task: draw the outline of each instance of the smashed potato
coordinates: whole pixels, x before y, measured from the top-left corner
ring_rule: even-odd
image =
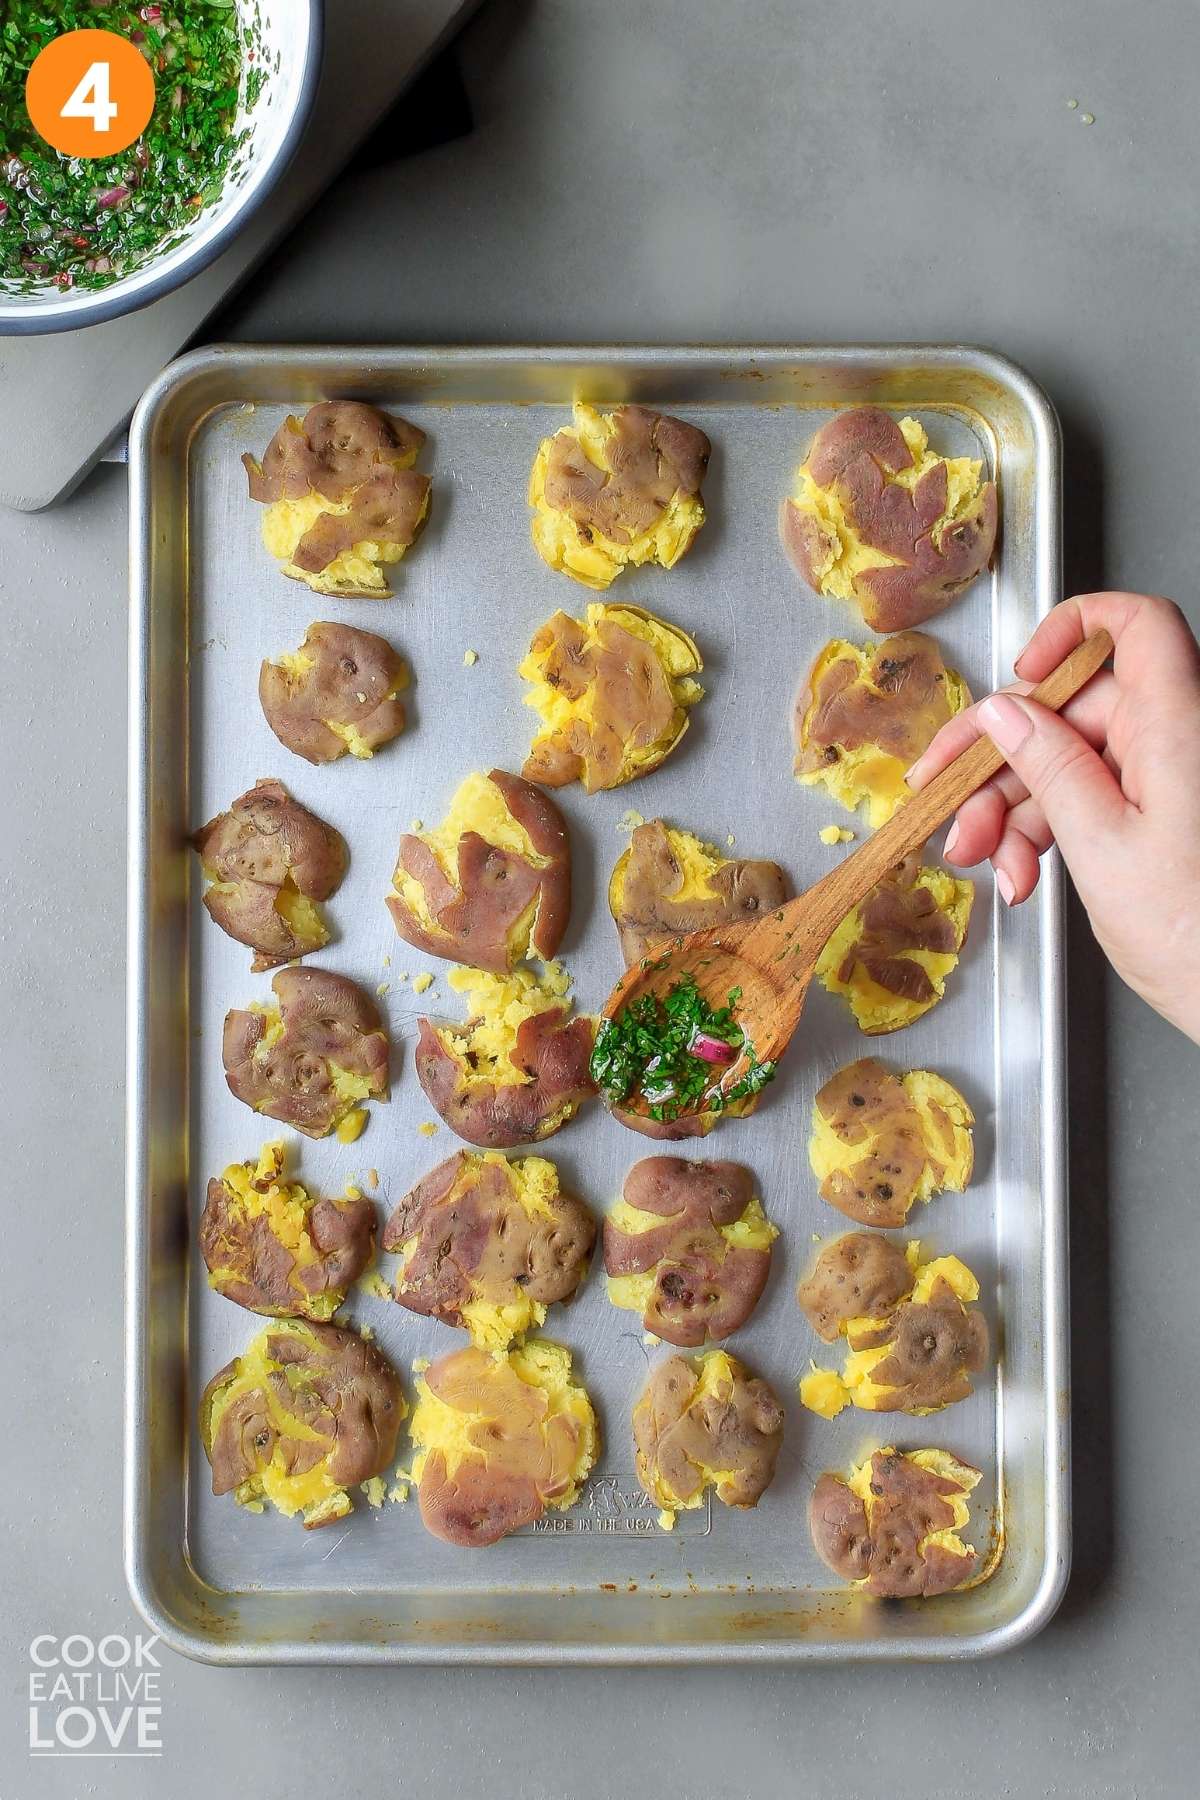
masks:
[[[344,1518],[353,1508],[348,1489],[382,1475],[392,1461],[407,1406],[398,1376],[380,1352],[354,1332],[312,1321],[286,1320],[270,1325],[209,1381],[200,1403],[200,1436],[211,1467],[213,1495],[233,1492],[238,1503],[260,1513],[265,1499],[288,1517],[300,1513],[307,1530]]]
[[[420,1019],[415,1068],[422,1087],[437,1112],[454,1131],[474,1145],[498,1149],[541,1140],[558,1131],[596,1091],[589,1069],[595,1023],[589,1016],[570,1017],[569,978],[559,964],[549,964],[541,979],[524,967],[505,978],[457,967],[449,973],[449,986],[468,996],[472,1013],[464,1025],[435,1026],[429,1018]]]
[[[543,1339],[503,1353],[490,1353],[473,1345],[437,1360],[417,1381],[418,1399],[411,1424],[411,1438],[417,1452],[413,1465],[422,1520],[431,1534],[464,1548],[486,1546],[554,1511],[565,1510],[575,1502],[597,1456],[599,1440],[596,1418],[586,1390],[573,1378],[570,1351]]]
[[[575,404],[572,423],[541,443],[528,484],[533,542],[544,562],[588,587],[604,590],[624,567],[653,563],[669,569],[686,553],[705,518],[700,489],[712,448],[705,433],[681,420],[635,405],[623,405],[607,415],[586,404]]]
[[[924,1015],[944,994],[947,977],[955,967],[967,934],[975,886],[939,868],[920,867],[915,856],[906,859],[874,888],[833,933],[816,963],[816,974],[827,991],[845,996],[858,1026],[866,1035],[882,1035],[905,1027]]]
[[[848,1404],[878,1412],[901,1411],[923,1417],[970,1395],[971,1377],[985,1366],[988,1343],[986,1322],[973,1303],[979,1298],[979,1280],[956,1256],[944,1256],[923,1262],[915,1239],[902,1251],[896,1245],[859,1232],[840,1238],[822,1252],[812,1273],[798,1288],[799,1303],[824,1337],[833,1321],[833,1336],[844,1335],[849,1348],[841,1374],[815,1367],[800,1382],[801,1403],[830,1420]],[[903,1280],[895,1262],[902,1264],[908,1278]]]
[[[192,841],[209,884],[201,898],[210,917],[231,937],[255,951],[250,968],[259,973],[324,947],[330,935],[316,904],[329,898],[338,888],[347,868],[348,850],[340,834],[291,797],[280,781],[265,778],[195,833]]]
[[[561,1191],[555,1165],[539,1156],[508,1160],[502,1154],[459,1151],[432,1171],[399,1204],[384,1227],[383,1248],[403,1258],[395,1284],[395,1298],[409,1310],[464,1327],[480,1347],[500,1350],[545,1320],[548,1305],[572,1298],[585,1274],[596,1235],[596,1224],[584,1203]]]
[[[336,1128],[349,1142],[359,1135],[365,1100],[387,1098],[389,1043],[376,1006],[353,980],[324,970],[288,967],[271,981],[277,1004],[274,1008],[253,1004],[249,1010],[231,1010],[225,1017],[222,1052],[227,1082],[234,1095],[257,1112],[289,1124],[309,1137],[320,1138]]]
[[[337,1310],[350,1286],[373,1261],[376,1219],[373,1203],[360,1195],[336,1199],[311,1197],[300,1183],[284,1179],[284,1145],[276,1142],[265,1145],[257,1161],[229,1165],[221,1177],[210,1179],[199,1229],[199,1245],[213,1289],[252,1312],[328,1321]]]
[[[692,1347],[723,1339],[747,1322],[766,1284],[776,1227],[766,1218],[750,1171],[733,1162],[698,1162],[658,1155],[636,1163],[626,1177],[622,1195],[608,1215],[604,1228],[604,1250],[609,1296],[614,1305],[641,1313],[645,1330],[679,1347]]]
[[[302,420],[290,415],[275,433],[260,464],[250,453],[243,454],[251,498],[267,507],[261,526],[265,545],[284,573],[320,593],[346,598],[378,598],[390,595],[385,568],[403,558],[428,514],[431,478],[413,469],[426,435],[407,421],[358,401],[331,401],[312,406]]]
[[[944,458],[929,450],[926,432],[918,421],[907,416],[898,422],[878,407],[861,407],[838,414],[818,432],[798,473],[795,493],[781,504],[780,532],[785,551],[804,581],[819,594],[856,602],[868,627],[881,632],[905,631],[944,610],[989,563],[997,534],[997,494],[994,482],[982,480],[982,462],[971,458]]]
[[[723,1350],[711,1350],[694,1360],[676,1354],[657,1365],[633,1412],[637,1475],[645,1493],[662,1508],[661,1523],[672,1524],[676,1512],[701,1506],[706,1489],[712,1487],[723,1504],[733,1507],[754,1507],[772,1479],[783,1433],[784,1411],[768,1384]]]
[[[965,1586],[977,1570],[980,1556],[959,1534],[969,1519],[968,1497],[981,1478],[981,1472],[942,1449],[927,1449],[901,1453],[890,1447],[876,1450],[845,1477],[827,1473],[818,1478],[810,1506],[810,1528],[815,1549],[829,1568],[873,1597],[882,1599],[927,1598]]]
[[[811,1272],[797,1286],[797,1301],[818,1336],[826,1343],[834,1343],[844,1332],[848,1320],[886,1313],[911,1292],[914,1274],[907,1254],[894,1240],[871,1232],[846,1233],[822,1249]]]
[[[866,1057],[839,1069],[816,1094],[808,1153],[821,1197],[858,1224],[892,1229],[903,1224],[914,1202],[926,1202],[941,1190],[964,1191],[973,1168],[973,1113],[962,1095],[939,1075],[919,1069],[896,1076],[875,1058]]]
[[[622,785],[659,767],[688,730],[688,709],[703,697],[704,690],[694,678],[704,666],[696,645],[685,633],[637,607],[598,604],[589,606],[583,623],[560,611],[536,632],[518,672],[533,688],[524,700],[543,720],[521,772],[528,778],[556,788],[578,779],[588,794]]]
[[[714,847],[657,819],[637,825],[628,849],[618,860],[609,883],[608,899],[627,967],[662,952],[676,938],[698,930],[765,915],[788,899],[789,885],[783,872],[775,862],[726,858]]]
[[[398,696],[409,684],[407,665],[387,641],[375,634],[334,622],[311,623],[298,651],[261,663],[258,694],[266,721],[280,742],[313,765],[327,764],[347,753],[364,760],[403,732],[406,720],[404,704]]]
[[[525,780],[494,768],[488,775],[473,771],[458,787],[445,820],[434,830],[403,835],[388,904],[398,934],[414,948],[500,975],[510,975],[525,955],[552,958],[566,929],[570,908],[570,844],[563,815],[548,796]]]
[[[851,812],[865,804],[870,827],[881,826],[910,794],[903,777],[943,724],[970,704],[971,695],[960,674],[945,667],[936,642],[914,630],[897,634],[881,644],[860,647],[839,638],[831,641],[818,653],[795,703],[793,729],[796,751],[793,771],[804,786],[822,785]]]

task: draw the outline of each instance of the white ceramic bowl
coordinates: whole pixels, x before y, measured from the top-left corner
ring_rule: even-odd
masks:
[[[152,255],[133,272],[99,290],[63,290],[49,282],[19,293],[0,284],[0,335],[38,334],[88,326],[141,308],[184,283],[214,259],[249,221],[281,176],[299,143],[315,97],[321,61],[323,0],[238,0],[238,13],[257,30],[262,60],[269,73],[254,109],[238,119],[249,134],[245,151],[227,178],[219,201],[202,211],[170,250]]]

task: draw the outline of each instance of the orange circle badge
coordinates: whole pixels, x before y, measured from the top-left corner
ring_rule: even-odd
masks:
[[[149,123],[155,104],[154,78],[146,60],[134,44],[117,33],[99,29],[80,29],[63,34],[42,48],[29,69],[24,93],[32,126],[54,149],[67,156],[85,158],[114,156],[134,142]]]

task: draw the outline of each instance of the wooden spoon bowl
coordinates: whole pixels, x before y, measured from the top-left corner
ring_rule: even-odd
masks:
[[[741,988],[735,1012],[757,1062],[778,1062],[794,1035],[820,954],[836,928],[890,870],[923,845],[969,796],[1000,770],[1006,760],[989,738],[980,738],[900,807],[893,817],[829,874],[798,897],[759,920],[732,924],[680,937],[666,954],[634,965],[616,985],[602,1010],[601,1019],[612,1020],[631,1002],[649,993],[661,999],[689,976],[713,1008],[728,1005],[730,991]],[[1085,685],[1113,653],[1111,636],[1103,629],[1087,637],[1028,697],[1056,712]],[[720,1113],[682,1112],[667,1125],[649,1121],[644,1102],[634,1095],[613,1113],[635,1128],[675,1138],[707,1131]],[[745,1053],[722,1073],[719,1086],[726,1091],[746,1072],[751,1060]]]

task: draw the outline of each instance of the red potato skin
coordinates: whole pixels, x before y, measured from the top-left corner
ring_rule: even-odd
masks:
[[[504,1305],[524,1297],[547,1305],[571,1299],[584,1276],[595,1241],[596,1225],[583,1203],[561,1189],[546,1214],[530,1219],[517,1194],[512,1163],[481,1165],[471,1152],[460,1150],[424,1177],[398,1205],[385,1226],[381,1247],[397,1254],[409,1243],[413,1246],[393,1288],[396,1301],[414,1312],[463,1326],[463,1308],[476,1298]]]
[[[657,1217],[659,1222],[633,1234],[621,1230],[610,1215],[604,1226],[605,1272],[611,1277],[635,1274],[653,1276],[653,1286],[643,1314],[644,1329],[680,1348],[696,1348],[707,1342],[721,1342],[748,1321],[762,1293],[770,1268],[771,1250],[730,1245],[719,1228],[741,1219],[755,1197],[755,1179],[749,1170],[732,1162],[707,1162],[657,1155],[636,1163],[626,1177],[622,1196],[636,1210]]]
[[[757,1108],[762,1097],[760,1093],[746,1101],[737,1103],[720,1112],[711,1111],[695,1114],[684,1114],[672,1120],[656,1120],[634,1109],[618,1104],[609,1106],[610,1115],[624,1126],[645,1137],[662,1142],[678,1142],[707,1136],[723,1117],[742,1118],[750,1116]]]
[[[864,1504],[841,1476],[827,1472],[817,1481],[810,1506],[810,1529],[815,1549],[827,1566],[847,1580],[864,1582],[864,1591],[875,1599],[927,1599],[962,1587],[980,1566],[977,1552],[962,1557],[936,1543],[919,1548],[929,1534],[953,1525],[953,1512],[946,1498],[958,1491],[954,1483],[917,1466],[903,1453],[876,1451],[871,1459],[871,1486],[878,1503],[869,1522]]]
[[[484,1149],[502,1149],[543,1140],[557,1131],[596,1090],[589,1071],[594,1027],[585,1016],[569,1019],[567,1008],[552,1008],[521,1022],[512,1060],[534,1074],[529,1083],[503,1085],[480,1081],[466,1084],[460,1064],[443,1045],[431,1020],[420,1019],[415,1062],[419,1082],[435,1110],[460,1137]]]
[[[819,488],[837,488],[844,511],[865,544],[890,560],[858,574],[853,589],[867,627],[885,633],[906,630],[933,618],[953,602],[989,563],[997,536],[998,504],[995,482],[985,482],[970,510],[943,530],[937,545],[931,530],[947,508],[947,480],[944,462],[933,466],[911,491],[888,478],[912,466],[912,456],[896,421],[880,408],[864,407],[838,414],[816,435],[807,458],[808,473]],[[786,555],[807,585],[820,591],[819,569],[834,544],[827,527],[789,498],[782,502],[779,520],[780,539]]]
[[[192,843],[212,883],[201,896],[208,915],[228,936],[256,951],[250,969],[261,973],[325,946],[329,934],[324,928],[314,937],[299,935],[275,904],[288,885],[314,903],[326,900],[337,890],[348,866],[347,846],[339,833],[295,799],[276,778],[264,778],[193,834]]]
[[[254,1057],[267,1031],[262,1013],[232,1008],[224,1020],[222,1056],[229,1090],[252,1109],[290,1125],[310,1138],[322,1137],[333,1128],[339,1110],[328,1062],[363,1075],[370,1084],[370,1098],[387,1099],[389,1042],[375,1004],[352,980],[322,969],[291,967],[278,971],[272,982],[284,1030],[265,1065]]]
[[[612,1105],[610,1109],[612,1117],[632,1131],[655,1141],[666,1142],[680,1142],[705,1136],[712,1130],[720,1115],[713,1113],[685,1115],[673,1120],[655,1120],[646,1115],[620,1105]]]
[[[540,869],[515,853],[498,848],[471,831],[459,839],[459,886],[450,883],[429,846],[416,834],[407,833],[400,840],[398,867],[422,884],[429,907],[442,929],[426,927],[397,892],[386,899],[398,936],[421,952],[501,975],[511,973],[516,961],[507,940],[507,932],[532,902],[537,906],[529,948],[546,961],[554,956],[565,932],[571,907],[571,854],[565,819],[551,798],[526,779],[493,768],[487,777],[500,792],[511,816],[523,825],[537,854],[550,860]]]
[[[473,1460],[462,1462],[451,1479],[441,1451],[430,1452],[417,1489],[421,1519],[432,1535],[462,1548],[485,1548],[542,1517],[546,1506],[532,1478],[493,1469]]]
[[[241,459],[247,473],[250,498],[265,505],[283,498],[299,499],[312,490],[336,502],[355,490],[377,469],[394,467],[397,461],[416,456],[425,441],[425,432],[397,415],[386,413],[364,402],[339,400],[317,402],[300,420],[288,419],[275,433],[260,462],[248,451]]]
[[[259,702],[268,725],[284,746],[314,766],[326,765],[350,754],[346,742],[330,725],[354,726],[372,752],[401,735],[406,721],[405,704],[393,690],[407,675],[404,660],[383,637],[336,622],[315,621],[309,627],[299,651],[311,659],[311,666],[299,677],[289,674],[281,664],[264,658],[259,670]]]
[[[309,1317],[312,1303],[330,1293],[343,1293],[370,1264],[374,1249],[376,1222],[374,1204],[366,1197],[335,1199],[325,1195],[315,1200],[307,1215],[306,1229],[321,1259],[294,1275],[297,1258],[272,1230],[268,1219],[262,1215],[251,1221],[242,1217],[235,1199],[219,1177],[210,1179],[197,1242],[216,1289],[226,1298],[252,1312],[275,1317]]]

